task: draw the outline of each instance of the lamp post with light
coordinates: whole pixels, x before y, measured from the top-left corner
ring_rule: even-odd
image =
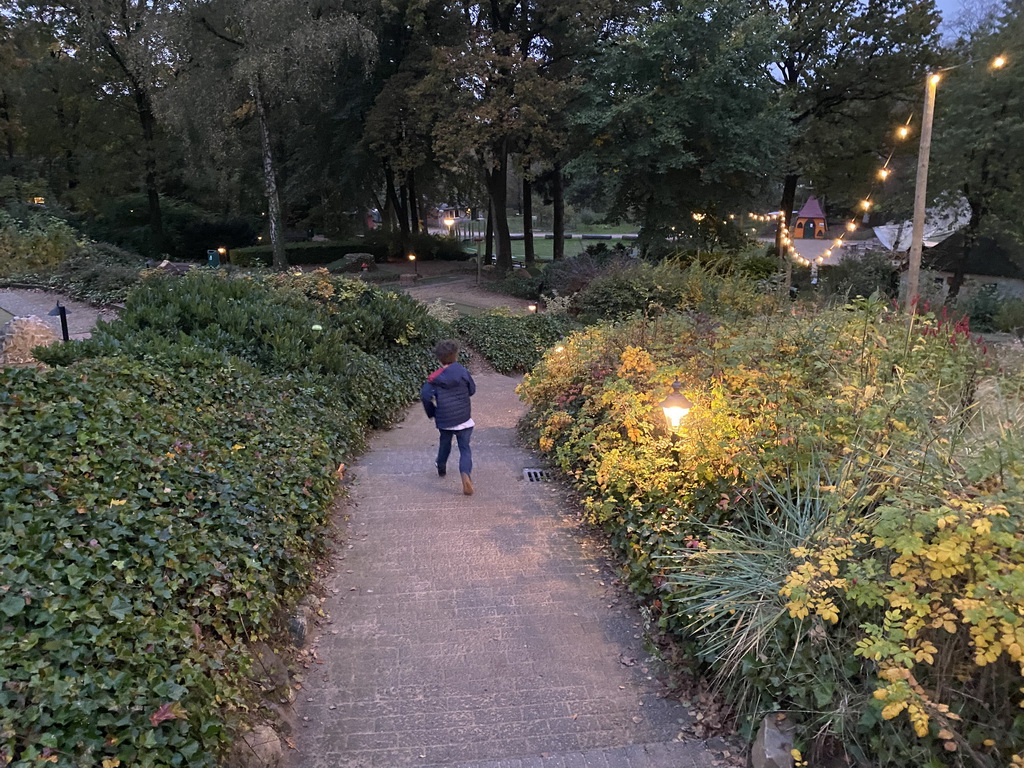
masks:
[[[672,392],[659,404],[663,411],[670,430],[673,435],[677,435],[681,427],[682,420],[690,411],[693,407],[693,403],[681,393],[682,383],[677,379],[671,384]]]
[[[941,79],[941,73],[954,69],[961,65],[956,65],[931,74],[927,78],[920,140],[915,188],[911,246],[908,257],[908,269],[906,302],[905,306],[908,312],[912,312],[918,298],[923,244],[923,238],[926,210],[926,193],[935,102],[937,87]],[[1006,57],[1000,54],[990,62],[990,68],[994,70],[1002,69],[1007,63]],[[906,136],[906,125],[900,128],[900,136]]]
[[[452,234],[452,229],[455,223],[455,220],[451,215],[444,217],[443,222],[446,226],[448,231],[447,233],[450,238]]]
[[[413,263],[414,269],[414,275],[418,278],[419,274],[418,269],[418,263],[417,258],[415,253],[408,253],[408,260]]]

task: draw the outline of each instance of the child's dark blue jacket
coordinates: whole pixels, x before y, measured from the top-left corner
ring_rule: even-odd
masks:
[[[421,389],[420,395],[427,415],[435,420],[436,427],[440,430],[449,429],[471,419],[471,408],[470,397],[476,393],[476,385],[470,373],[460,364],[456,362],[432,373]]]

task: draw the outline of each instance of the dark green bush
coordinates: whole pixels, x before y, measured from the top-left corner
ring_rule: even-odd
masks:
[[[1004,300],[999,294],[997,286],[993,285],[976,286],[968,294],[960,296],[956,304],[956,309],[970,318],[970,326],[973,330],[981,332],[989,332],[997,330],[996,318],[999,313]]]
[[[738,268],[738,272],[743,275],[755,280],[767,280],[779,272],[780,268],[778,258],[773,255],[761,253],[757,253],[748,256],[739,263]]]
[[[398,233],[376,230],[365,237],[366,242],[371,243],[386,255],[382,260],[404,260],[410,252],[415,253],[418,259],[424,261],[436,260],[457,261],[468,260],[476,254],[472,249],[467,249],[460,240],[454,237],[438,236],[425,233],[411,233],[406,249],[402,247]]]
[[[541,275],[532,275],[525,270],[516,270],[503,278],[489,284],[487,289],[506,295],[529,300],[540,300],[545,278]]]
[[[327,265],[353,253],[370,253],[378,261],[386,260],[386,254],[380,245],[368,240],[341,242],[309,242],[289,243],[285,244],[285,254],[289,265]],[[230,263],[239,267],[270,266],[273,260],[273,248],[267,245],[230,249],[228,256]]]
[[[76,232],[64,221],[45,210],[14,205],[10,210],[0,210],[0,277],[22,277],[27,274],[51,270],[60,264],[76,247]]]
[[[108,199],[96,214],[80,217],[73,223],[93,239],[110,243],[155,259],[166,257],[176,260],[206,261],[206,250],[220,247],[233,248],[246,246],[255,241],[256,232],[253,222],[237,219],[220,219],[212,216],[205,210],[193,204],[170,197],[162,197],[160,202],[163,234],[163,243],[154,243],[150,225],[148,200],[144,194],[133,194]]]
[[[1024,331],[1024,299],[1015,298],[1013,299],[1006,299],[1002,301],[993,319],[993,323],[995,330],[1003,332],[1013,332]]]
[[[249,644],[280,630],[282,612],[307,588],[337,488],[337,464],[361,448],[370,427],[386,423],[411,399],[434,362],[430,350],[436,340],[451,333],[410,298],[320,272],[236,278],[222,271],[201,270],[182,277],[154,276],[136,288],[117,322],[99,325],[91,339],[48,347],[38,353],[53,368],[0,370],[0,671],[0,764],[26,768],[55,761],[62,766],[211,766],[259,692],[248,683]]]
[[[871,251],[858,256],[848,256],[835,265],[821,266],[819,270],[822,288],[828,293],[852,298],[858,296],[869,297],[877,290],[884,296],[892,298],[898,295],[898,271],[893,265],[891,255],[885,252]]]
[[[621,242],[609,247],[605,242],[588,246],[582,253],[547,265],[544,271],[544,290],[566,296],[579,292],[588,286],[592,280],[601,275],[618,272],[640,263],[639,259],[630,255],[628,250]]]
[[[105,243],[88,242],[71,247],[62,261],[56,265],[19,274],[13,280],[20,283],[29,283],[53,290],[83,301],[99,304],[110,304],[123,302],[131,288],[139,282],[141,272],[146,266],[141,256]]]
[[[545,351],[578,326],[571,318],[563,314],[538,314],[526,316],[516,316],[503,312],[493,312],[486,315],[460,318],[454,325],[456,333],[487,359],[497,372],[505,374],[528,371],[539,361]]]
[[[0,583],[6,587],[0,605],[0,761],[18,766],[41,765],[54,755],[62,766],[99,766],[105,758],[139,766],[213,766],[227,735],[229,710],[246,705],[247,642],[268,634],[276,614],[306,582],[335,491],[334,470],[357,426],[350,411],[331,402],[324,389],[260,375],[244,364],[160,367],[119,357],[90,360],[69,368],[0,370],[0,414],[6,427],[0,435],[0,482],[4,512],[0,529]],[[178,715],[162,723],[150,721],[161,710]]]
[[[138,287],[115,324],[99,326],[88,344],[43,351],[41,358],[51,363],[57,355],[95,356],[115,350],[121,355],[162,359],[179,354],[179,346],[245,360],[266,374],[313,377],[334,390],[338,403],[352,409],[357,420],[376,426],[386,425],[417,390],[423,370],[430,362],[428,349],[444,332],[442,326],[427,314],[426,308],[404,295],[387,293],[359,281],[331,277],[324,271],[300,274],[287,273],[258,279],[233,277],[222,271],[199,271],[181,277],[155,276]],[[396,348],[412,347],[420,350],[421,365],[412,370],[383,363]]]

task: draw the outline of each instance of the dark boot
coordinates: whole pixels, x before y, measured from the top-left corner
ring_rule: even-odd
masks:
[[[446,468],[444,465],[436,464],[437,472],[439,477],[446,477]]]

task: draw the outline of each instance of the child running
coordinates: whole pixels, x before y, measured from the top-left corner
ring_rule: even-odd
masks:
[[[433,419],[440,433],[436,466],[439,477],[444,477],[453,437],[457,440],[459,451],[459,465],[464,495],[472,495],[474,490],[471,478],[472,466],[472,455],[470,441],[475,424],[471,416],[471,397],[475,394],[476,384],[467,369],[457,362],[459,347],[455,341],[445,340],[437,344],[434,351],[442,366],[431,374],[421,389],[421,397],[427,416]]]

